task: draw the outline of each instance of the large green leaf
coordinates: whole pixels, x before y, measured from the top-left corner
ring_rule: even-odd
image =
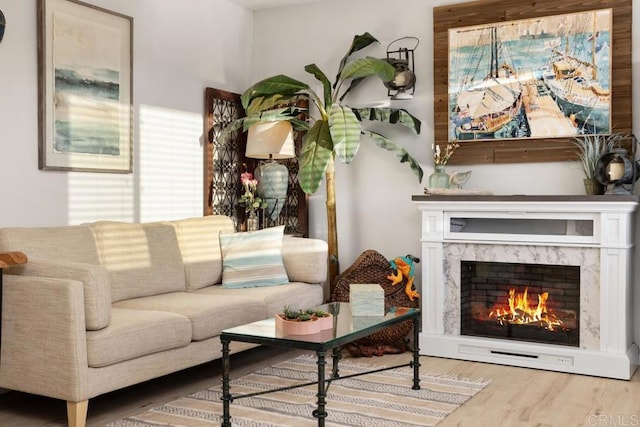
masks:
[[[296,96],[288,96],[286,97],[280,94],[278,94],[268,97],[262,96],[256,97],[251,101],[249,106],[246,109],[246,114],[249,115],[257,114],[263,111],[268,110],[281,105],[285,105],[290,102],[296,98]]]
[[[264,96],[270,97],[270,96],[278,94],[286,97],[305,90],[309,89],[308,85],[285,75],[278,75],[263,80],[256,83],[245,91],[241,96],[241,100],[243,108],[247,109],[253,99],[257,97]]]
[[[371,107],[367,108],[353,108],[353,112],[360,121],[365,120],[376,121],[380,121],[384,123],[396,124],[400,124],[412,130],[417,134],[419,134],[421,129],[421,121],[404,109],[400,109],[377,107]]]
[[[288,121],[293,125],[294,130],[306,132],[310,129],[310,125],[308,121],[296,118],[292,118]]]
[[[349,164],[353,159],[357,153],[359,147],[361,127],[360,123],[349,107],[333,104],[329,118],[329,127],[333,144],[333,149],[336,157],[344,163]]]
[[[302,142],[303,144],[299,160],[299,166],[298,181],[303,191],[308,194],[312,194],[317,191],[322,181],[328,165],[333,155],[333,145],[328,122],[323,120],[318,120],[314,125],[305,135]]]
[[[294,119],[297,114],[297,109],[291,107],[283,108],[265,111],[260,113],[249,116],[243,117],[243,126],[244,130],[248,130],[252,125],[258,122],[291,121]]]
[[[394,153],[397,159],[402,163],[407,162],[413,172],[418,178],[419,182],[422,182],[423,176],[423,170],[417,161],[402,147],[380,134],[372,131],[363,130],[362,133],[367,137],[373,140],[376,144],[378,146]]]
[[[325,109],[329,108],[329,104],[331,103],[332,95],[332,91],[331,84],[325,74],[318,68],[316,64],[310,64],[305,67],[305,71],[315,76],[317,80],[318,80],[323,84],[324,92],[324,105]]]
[[[343,93],[339,98],[339,102],[342,102],[347,95],[353,90],[359,86],[366,78],[362,77],[364,78],[360,78],[352,79],[349,86]]]
[[[340,79],[347,79],[351,78],[355,79],[359,78],[363,78],[376,75],[383,81],[388,81],[394,78],[395,71],[394,67],[384,60],[372,57],[367,57],[365,58],[360,58],[349,63],[345,66],[340,75]]]
[[[360,35],[355,35],[352,42],[347,52],[340,62],[338,70],[335,81],[333,87],[336,87],[340,78],[341,73],[347,62],[349,57],[354,53],[374,43],[379,41],[369,33],[365,32],[364,34]]]

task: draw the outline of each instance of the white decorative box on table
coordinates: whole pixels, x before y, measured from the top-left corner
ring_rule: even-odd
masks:
[[[350,289],[350,307],[352,316],[384,316],[385,312],[385,302],[384,291],[379,284],[351,284]]]

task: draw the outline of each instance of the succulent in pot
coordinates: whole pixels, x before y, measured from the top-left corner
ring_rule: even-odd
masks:
[[[332,315],[321,310],[315,309],[299,310],[293,309],[289,306],[284,306],[282,312],[275,315],[276,326],[276,330],[280,332],[284,335],[303,335],[314,334],[333,327],[333,322]]]

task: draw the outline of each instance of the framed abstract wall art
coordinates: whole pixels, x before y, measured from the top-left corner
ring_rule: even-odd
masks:
[[[37,14],[38,20],[39,136],[39,168],[45,170],[61,170],[95,172],[128,173],[132,171],[133,132],[132,127],[132,45],[133,18],[74,0],[38,0]]]

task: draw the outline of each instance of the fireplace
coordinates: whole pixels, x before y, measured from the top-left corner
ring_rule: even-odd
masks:
[[[420,353],[426,355],[624,379],[630,379],[640,362],[640,330],[634,331],[634,322],[640,326],[640,309],[633,310],[632,254],[635,241],[632,228],[637,202],[637,196],[463,196],[432,195],[412,197],[421,213],[421,243],[422,249],[421,278],[422,329],[420,335]]]
[[[461,299],[461,335],[477,336],[571,346],[579,347],[580,290],[580,266],[549,265],[517,263],[468,261],[461,261]]]

